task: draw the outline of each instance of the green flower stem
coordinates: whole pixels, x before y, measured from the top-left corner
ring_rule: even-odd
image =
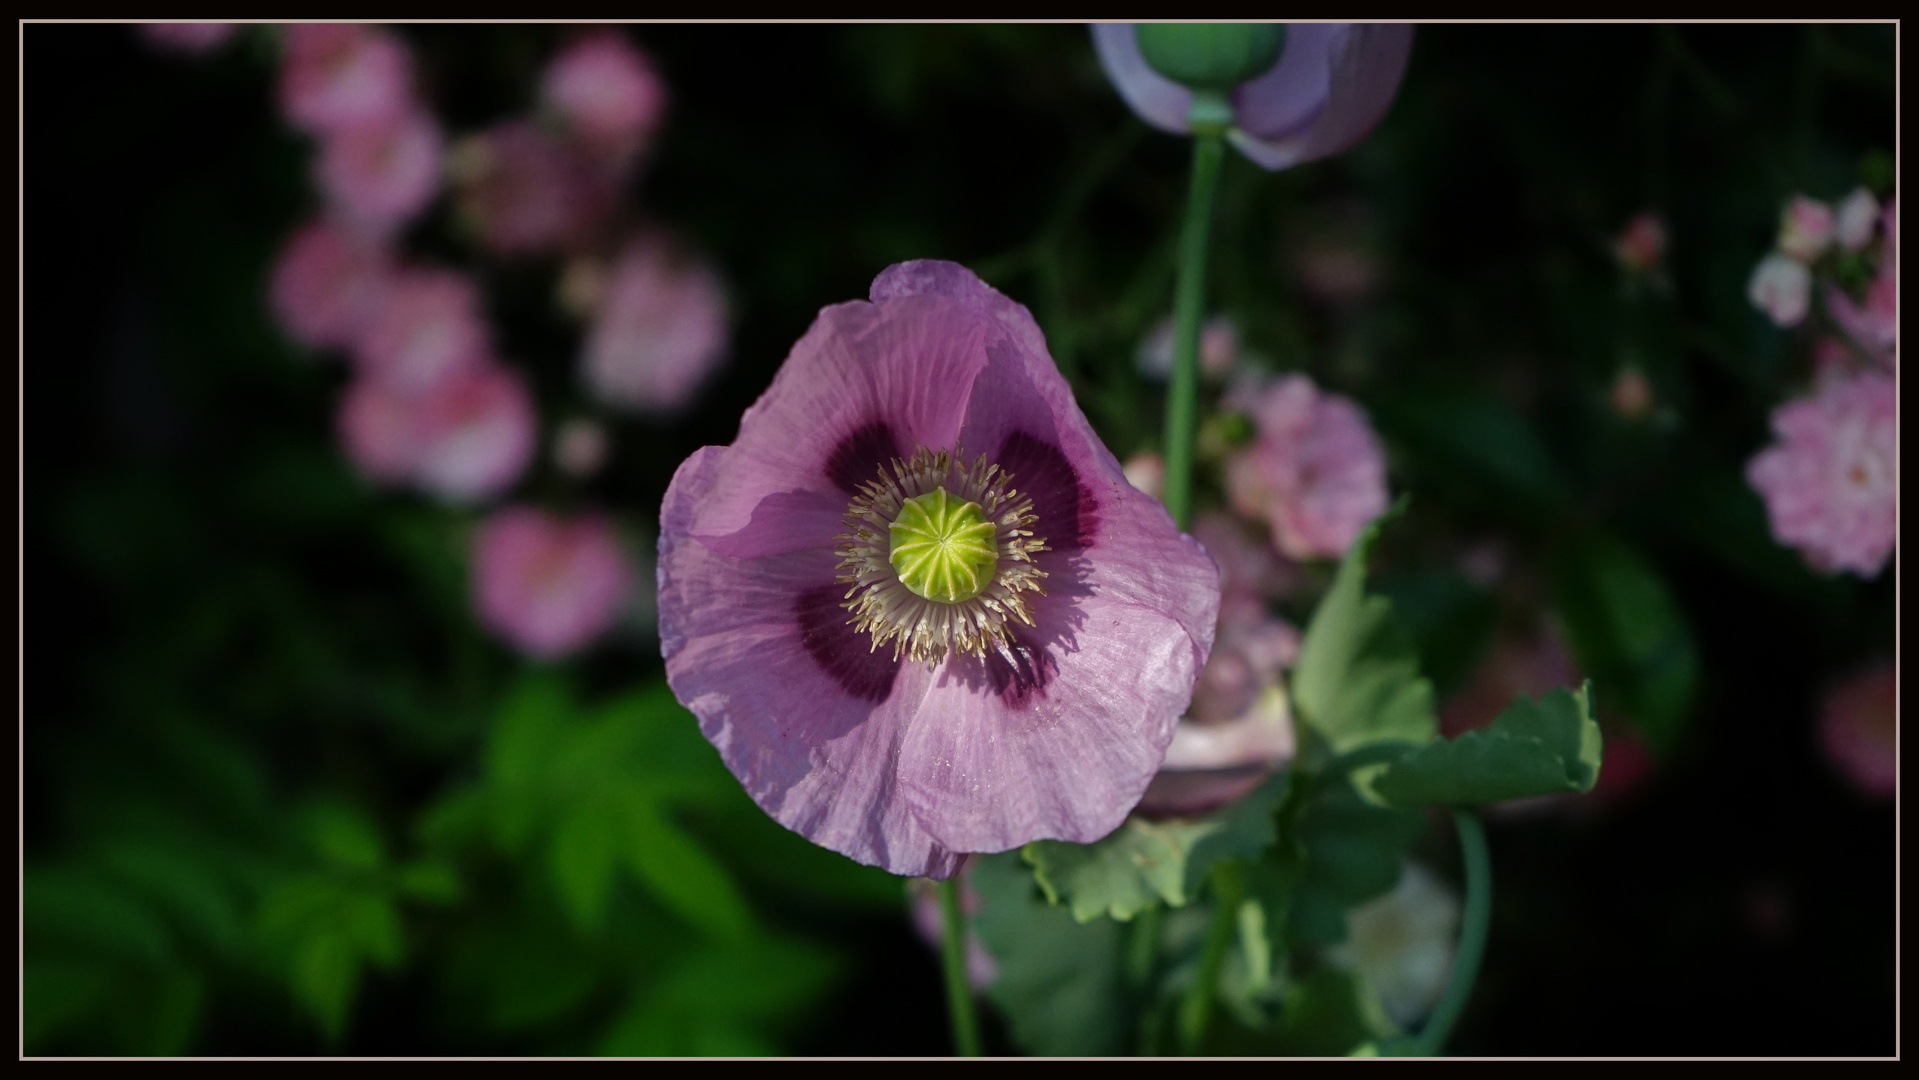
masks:
[[[973,995],[967,973],[967,952],[966,927],[961,908],[957,876],[939,882],[937,886],[944,922],[942,957],[954,1044],[959,1056],[975,1057],[981,1055],[979,1028]]]
[[[1241,870],[1236,862],[1228,860],[1215,865],[1210,876],[1215,907],[1207,932],[1198,968],[1180,1003],[1179,1026],[1182,1048],[1186,1054],[1196,1053],[1205,1036],[1223,963],[1237,931],[1237,915],[1245,894]]]
[[[1205,295],[1205,281],[1212,210],[1225,148],[1223,127],[1196,127],[1191,187],[1180,243],[1174,315],[1174,359],[1166,413],[1164,501],[1180,530],[1191,528],[1193,459],[1198,417],[1198,346]]]
[[[1416,1053],[1427,1056],[1439,1054],[1471,994],[1488,936],[1492,883],[1489,855],[1484,831],[1473,809],[1456,807],[1451,813],[1460,840],[1466,876],[1466,899],[1461,937],[1450,980],[1440,1000],[1416,1041]]]

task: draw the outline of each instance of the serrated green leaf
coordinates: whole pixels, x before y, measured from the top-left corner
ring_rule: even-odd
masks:
[[[1045,840],[1026,845],[1021,853],[1051,902],[1066,904],[1080,923],[1104,916],[1126,921],[1152,903],[1163,902],[1176,908],[1189,902],[1212,867],[1223,859],[1256,856],[1276,838],[1272,812],[1285,797],[1290,773],[1281,772],[1238,801],[1202,819],[1156,822],[1133,816],[1111,835],[1088,846]]]
[[[1123,926],[1107,918],[1080,924],[1066,909],[1049,904],[1036,888],[1033,876],[1015,852],[977,857],[971,865],[971,882],[981,900],[974,924],[983,945],[999,964],[998,976],[986,991],[1008,1021],[1014,1040],[1036,1055],[1110,1055],[1127,1050],[1121,953]]]
[[[1383,526],[1399,511],[1397,507],[1367,526],[1343,559],[1331,586],[1303,635],[1298,662],[1290,680],[1293,698],[1299,717],[1323,737],[1336,754],[1379,741],[1427,742],[1437,731],[1432,685],[1420,674],[1417,648],[1395,621],[1389,600],[1365,593],[1366,565]]]
[[[1550,691],[1535,702],[1521,695],[1489,727],[1423,746],[1389,767],[1371,784],[1374,792],[1395,806],[1466,805],[1569,791],[1589,791],[1598,776],[1601,737],[1590,708],[1589,683],[1576,694],[1561,688]]]
[[[1698,659],[1690,628],[1665,583],[1650,564],[1619,540],[1594,533],[1569,543],[1555,562],[1554,602],[1576,660],[1634,725],[1656,754],[1670,754],[1681,736],[1697,680]]]
[[[1332,945],[1346,938],[1346,910],[1388,892],[1398,879],[1404,854],[1425,828],[1425,816],[1416,810],[1379,807],[1363,798],[1344,777],[1326,780],[1302,809],[1292,829],[1295,848],[1283,849],[1302,861],[1297,887],[1292,892],[1288,924],[1290,937],[1299,944]]]

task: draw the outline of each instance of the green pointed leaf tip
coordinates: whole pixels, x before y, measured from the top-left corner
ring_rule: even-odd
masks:
[[[1579,538],[1562,550],[1554,562],[1554,606],[1565,628],[1568,646],[1580,666],[1604,688],[1610,704],[1625,714],[1656,754],[1669,755],[1682,735],[1697,683],[1699,659],[1689,624],[1666,583],[1648,561],[1629,546],[1609,536],[1595,534]]]
[[[1437,729],[1432,686],[1420,673],[1416,646],[1395,620],[1390,600],[1365,593],[1366,566],[1383,526],[1404,510],[1404,498],[1366,527],[1342,560],[1332,585],[1308,625],[1292,680],[1293,700],[1302,721],[1323,737],[1337,754],[1371,743],[1389,741],[1424,743],[1435,737]]]
[[[1422,747],[1392,765],[1373,781],[1373,792],[1397,806],[1432,804],[1467,805],[1562,792],[1589,792],[1599,775],[1602,739],[1591,709],[1590,683],[1575,692],[1555,688],[1536,701],[1520,696],[1488,727]]]
[[[1068,906],[1077,921],[1087,922],[1105,915],[1124,922],[1156,902],[1178,907],[1188,904],[1213,866],[1224,859],[1257,856],[1273,843],[1276,834],[1273,813],[1285,796],[1290,774],[1281,772],[1242,799],[1202,819],[1155,822],[1132,816],[1110,836],[1087,846],[1051,840],[1027,844],[1021,853],[1049,901]]]
[[[1149,67],[1169,79],[1193,89],[1225,91],[1269,71],[1277,62],[1286,44],[1286,25],[1278,23],[1238,24],[1214,23],[1196,24],[1144,23],[1136,29],[1138,45]]]

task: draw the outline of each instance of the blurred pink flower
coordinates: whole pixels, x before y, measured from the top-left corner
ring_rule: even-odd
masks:
[[[1897,669],[1892,663],[1882,663],[1855,675],[1832,689],[1827,695],[1820,714],[1819,737],[1828,758],[1853,785],[1868,796],[1890,800],[1897,791]]]
[[[575,41],[554,58],[543,75],[541,92],[544,103],[562,118],[571,134],[599,160],[619,168],[632,160],[660,123],[666,108],[666,88],[648,59],[617,30],[606,30]]]
[[[976,890],[970,885],[970,859],[961,870],[959,880],[961,914],[968,925],[966,966],[968,983],[976,991],[983,991],[998,977],[998,962],[986,949],[972,926],[981,906],[981,900]],[[944,916],[936,889],[927,878],[910,878],[909,883],[909,901],[914,927],[923,941],[937,953],[942,948],[945,935]]]
[[[1121,468],[1128,482],[1138,490],[1155,498],[1162,498],[1165,475],[1165,463],[1160,455],[1149,452],[1141,452],[1130,457]]]
[[[1642,212],[1631,219],[1614,243],[1615,256],[1626,269],[1642,273],[1654,269],[1662,259],[1666,243],[1666,230],[1662,219],[1652,212]]]
[[[286,334],[309,347],[346,347],[356,340],[378,309],[394,271],[391,253],[384,246],[326,218],[318,218],[299,229],[287,241],[274,265],[270,288],[270,304]]]
[[[1208,319],[1202,327],[1198,355],[1200,370],[1206,375],[1224,377],[1232,368],[1239,357],[1239,332],[1230,318],[1220,315]],[[1140,372],[1162,380],[1170,377],[1173,361],[1173,320],[1169,317],[1160,321],[1140,344],[1137,357]]]
[[[1635,367],[1626,367],[1621,369],[1608,393],[1608,400],[1615,412],[1621,417],[1630,421],[1637,421],[1648,415],[1656,404],[1656,399],[1652,385],[1643,372]]]
[[[1206,547],[1219,569],[1222,598],[1222,620],[1228,618],[1227,611],[1244,598],[1249,598],[1258,604],[1262,614],[1267,601],[1282,594],[1296,584],[1296,567],[1277,553],[1258,527],[1224,512],[1208,511],[1197,516],[1191,533]]]
[[[452,503],[477,503],[502,492],[518,479],[531,459],[538,423],[531,396],[517,374],[497,364],[483,363],[442,378],[421,390],[409,391],[363,374],[348,387],[340,403],[339,432],[347,456],[371,479],[382,483],[408,485]]]
[[[421,489],[451,503],[481,502],[501,493],[520,479],[536,448],[538,418],[531,395],[518,373],[497,364],[486,364],[440,381],[423,397],[419,419],[423,430],[415,481]]]
[[[527,120],[511,120],[463,140],[454,150],[452,168],[461,212],[487,248],[500,255],[528,255],[548,253],[589,243],[619,198],[616,185],[568,146]]]
[[[590,419],[573,417],[561,425],[554,438],[553,456],[556,463],[566,474],[582,479],[592,476],[603,466],[610,450],[609,440],[603,425]]]
[[[1859,347],[1875,357],[1890,363],[1894,360],[1897,336],[1898,294],[1896,277],[1883,271],[1868,286],[1863,304],[1854,302],[1851,297],[1836,285],[1829,285],[1826,296],[1827,308],[1833,319]]]
[[[1782,213],[1777,243],[1780,252],[1802,263],[1808,263],[1814,260],[1832,244],[1834,237],[1834,215],[1831,207],[1826,203],[1796,194]]]
[[[1896,391],[1892,377],[1870,370],[1850,377],[1833,377],[1818,384],[1812,395],[1783,404],[1771,417],[1776,441],[1748,464],[1747,477],[1766,502],[1773,533],[1780,542],[1799,550],[1813,566],[1827,572],[1850,571],[1862,577],[1876,576],[1891,555],[1896,541]]]
[[[1810,305],[1811,274],[1803,264],[1776,251],[1766,256],[1756,266],[1748,284],[1748,299],[1758,309],[1763,312],[1779,327],[1797,326],[1805,317]]]
[[[355,127],[389,128],[413,108],[411,56],[405,45],[392,35],[362,23],[298,23],[287,26],[279,85],[282,107],[290,122],[318,136]]]
[[[1250,414],[1258,431],[1256,440],[1227,459],[1227,489],[1235,510],[1264,519],[1271,525],[1275,547],[1291,558],[1340,557],[1365,525],[1387,507],[1384,455],[1362,411],[1347,398],[1320,392],[1306,376],[1292,374],[1264,387],[1245,383],[1229,395],[1229,404]]]
[[[214,51],[233,37],[238,28],[237,24],[225,22],[161,22],[140,24],[139,30],[143,38],[153,47],[166,51],[189,55],[200,55]]]
[[[1868,189],[1861,187],[1854,190],[1840,205],[1835,215],[1834,234],[1839,246],[1846,251],[1857,251],[1867,246],[1873,237],[1880,213],[1879,203]]]
[[[612,627],[624,607],[634,582],[631,567],[607,521],[595,515],[565,520],[533,507],[512,506],[493,513],[480,527],[473,540],[472,580],[477,609],[482,622],[524,654],[543,660],[555,659],[586,647]]]
[[[581,363],[582,375],[590,391],[608,404],[644,412],[669,414],[685,407],[724,358],[728,344],[728,312],[724,288],[717,274],[703,262],[681,261],[662,238],[647,235],[629,244],[613,269],[586,336]]]
[[[438,193],[442,177],[443,137],[435,118],[421,109],[400,114],[389,122],[363,124],[337,130],[323,137],[315,169],[317,186],[340,215],[362,229],[377,234],[393,233],[426,208]]]
[[[491,356],[490,332],[481,311],[479,290],[466,275],[450,270],[410,269],[393,278],[380,305],[356,344],[355,357],[363,374],[404,394],[418,394],[451,375],[483,365]]]

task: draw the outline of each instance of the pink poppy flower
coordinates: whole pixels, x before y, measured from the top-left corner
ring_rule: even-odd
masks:
[[[356,342],[355,357],[363,373],[406,394],[418,394],[444,378],[486,364],[492,355],[490,333],[480,308],[481,301],[477,287],[465,275],[454,271],[411,269],[393,278],[377,311]]]
[[[382,303],[394,271],[392,256],[387,247],[323,217],[308,223],[290,237],[275,263],[270,284],[270,304],[283,329],[296,340],[313,348],[349,346],[363,332]]]
[[[1361,140],[1383,117],[1395,95],[1409,56],[1413,30],[1410,24],[1340,23],[1288,23],[1285,47],[1274,68],[1234,89],[1231,95],[1237,122],[1227,137],[1244,155],[1268,170],[1279,170],[1343,151]],[[1092,33],[1102,67],[1126,103],[1148,124],[1175,134],[1189,132],[1192,91],[1150,69],[1139,48],[1133,23],[1094,24]]]
[[[1365,525],[1387,507],[1383,453],[1362,411],[1348,399],[1319,391],[1305,375],[1289,375],[1265,387],[1245,383],[1228,396],[1232,406],[1250,413],[1258,432],[1255,441],[1227,459],[1227,487],[1234,509],[1270,523],[1276,548],[1291,558],[1340,557]]]
[[[1897,669],[1886,662],[1859,673],[1833,688],[1827,695],[1820,713],[1819,738],[1827,757],[1858,790],[1871,797],[1890,800],[1897,792]]]
[[[643,147],[663,118],[667,101],[665,86],[649,60],[621,32],[608,30],[580,39],[564,49],[551,62],[543,75],[541,88],[542,102],[560,116],[570,133],[598,159],[616,167],[626,164]]]
[[[1803,321],[1810,307],[1811,275],[1803,263],[1776,252],[1766,256],[1755,268],[1748,285],[1748,300],[1780,327],[1793,327]]]
[[[291,122],[318,136],[354,127],[389,128],[413,108],[411,55],[405,45],[390,34],[361,23],[300,23],[287,26],[280,78],[280,98],[284,113]]]
[[[1000,852],[1043,837],[1088,843],[1120,825],[1157,769],[1211,646],[1219,599],[1217,569],[1195,541],[1180,534],[1162,505],[1131,487],[1076,405],[1029,313],[956,264],[924,260],[894,265],[874,280],[870,300],[827,307],[744,418],[734,444],[701,449],[678,469],[664,501],[658,563],[660,631],[669,683],[755,801],[777,820],[819,844],[898,874],[951,877],[965,852]]]
[[[317,186],[338,215],[371,234],[384,235],[397,231],[426,208],[440,190],[444,138],[436,121],[425,111],[409,111],[387,123],[358,125],[334,131],[323,138],[315,169]]]
[[[515,119],[463,140],[455,150],[453,168],[461,213],[488,249],[502,256],[545,254],[588,243],[617,202],[618,192],[612,181],[566,145],[529,121]]]
[[[581,359],[581,373],[590,392],[606,403],[646,413],[667,414],[684,409],[724,358],[728,345],[728,314],[724,288],[717,274],[704,263],[681,260],[659,236],[646,236],[628,245],[613,268],[588,329]]]
[[[1781,543],[1798,549],[1814,567],[1826,572],[1849,571],[1863,577],[1876,576],[1891,556],[1896,540],[1896,394],[1893,379],[1883,373],[1867,371],[1852,377],[1827,378],[1809,396],[1786,403],[1773,412],[1771,422],[1777,440],[1748,464],[1747,477],[1766,502],[1773,533]]]
[[[542,660],[556,659],[589,646],[616,623],[634,583],[631,567],[607,521],[594,515],[566,521],[532,507],[514,506],[497,511],[483,523],[473,538],[472,579],[477,610],[482,622],[524,654]]]
[[[217,49],[231,39],[238,29],[237,24],[224,22],[162,22],[140,24],[139,30],[143,38],[156,49],[187,55],[204,55]]]
[[[1828,204],[1797,194],[1788,204],[1782,213],[1777,245],[1780,252],[1801,263],[1810,263],[1830,247],[1834,239],[1835,224],[1833,210]]]

